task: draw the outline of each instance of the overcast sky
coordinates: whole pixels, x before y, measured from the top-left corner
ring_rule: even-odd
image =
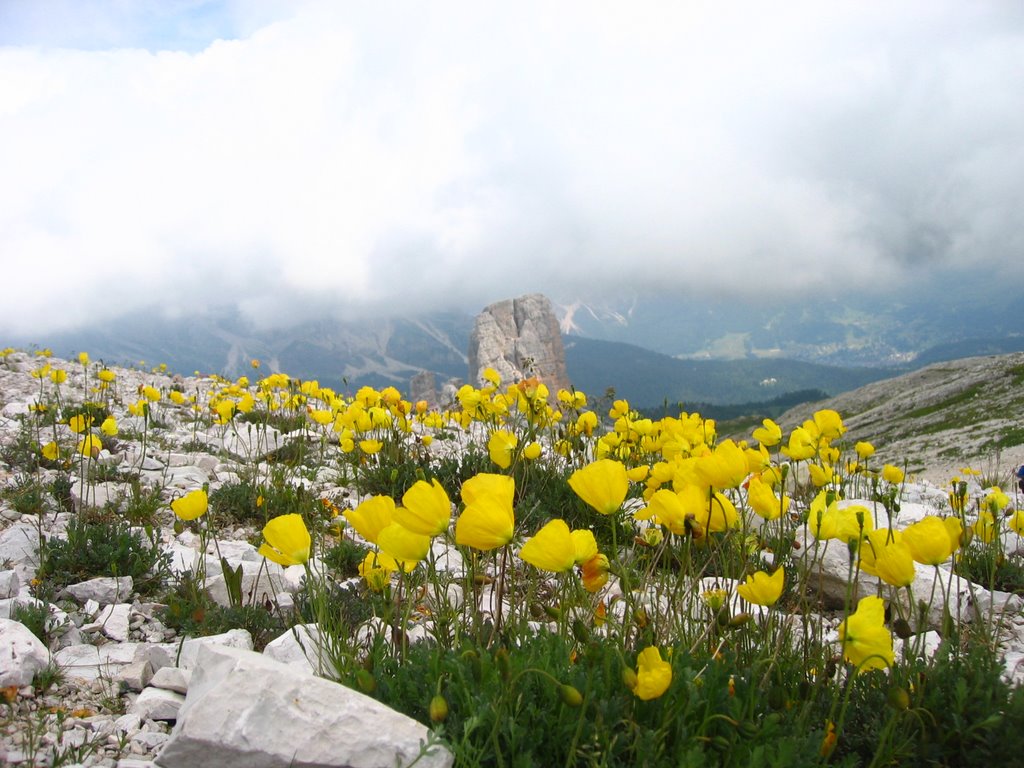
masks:
[[[492,301],[536,290],[565,300],[575,296],[732,294],[790,296],[887,287],[924,272],[965,269],[1019,290],[1024,233],[1024,3],[974,0],[757,2],[305,2],[297,0],[0,0],[0,332],[39,334],[148,307],[171,315],[232,302],[268,324],[330,311],[345,314],[452,307],[474,311]]]

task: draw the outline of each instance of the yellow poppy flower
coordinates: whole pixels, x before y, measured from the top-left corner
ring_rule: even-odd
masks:
[[[598,552],[581,564],[581,575],[583,586],[587,591],[592,593],[596,592],[607,583],[608,578],[609,564],[607,556]]]
[[[836,411],[829,409],[825,409],[817,411],[813,415],[813,422],[820,436],[828,441],[839,437],[846,432],[846,428],[843,424],[841,417]]]
[[[874,454],[875,450],[874,446],[870,442],[860,441],[855,444],[854,448],[859,457],[863,460],[870,458]]]
[[[316,423],[323,426],[334,421],[334,415],[333,411],[324,409],[312,409],[309,413],[310,418]]]
[[[359,575],[366,581],[368,587],[375,592],[382,592],[389,582],[391,574],[397,570],[397,560],[383,553],[369,552],[358,566]]]
[[[372,543],[377,544],[380,531],[392,523],[394,518],[395,504],[392,498],[388,496],[378,495],[365,500],[354,509],[345,511],[344,516],[346,520],[363,538]]]
[[[921,520],[909,526],[903,531],[902,540],[908,547],[914,560],[923,564],[936,566],[946,561],[952,554],[955,549],[950,532],[943,520],[935,516],[926,516]]]
[[[80,441],[76,447],[76,452],[83,456],[90,456],[94,457],[98,455],[102,449],[102,441],[97,435],[89,434]]]
[[[601,514],[613,514],[620,509],[627,493],[629,482],[624,465],[620,462],[612,459],[600,459],[572,473],[568,482],[573,491],[586,503]]]
[[[231,400],[220,400],[213,404],[213,408],[218,415],[216,422],[219,424],[226,424],[230,422],[236,411],[236,403]]]
[[[765,482],[758,476],[753,476],[748,485],[748,502],[751,508],[761,517],[767,520],[773,520],[779,518],[783,513],[788,511],[790,503],[790,497],[784,495],[781,499],[776,495],[769,484]]]
[[[782,593],[784,585],[784,567],[779,567],[773,574],[769,575],[763,571],[759,571],[748,576],[743,584],[737,585],[737,593],[748,602],[754,604],[762,606],[770,606],[777,602]]]
[[[518,438],[513,434],[506,430],[496,430],[490,436],[488,443],[488,453],[492,461],[502,469],[506,469],[511,465],[518,442]]]
[[[171,502],[171,508],[175,515],[181,519],[187,521],[195,520],[205,514],[208,508],[208,497],[206,491],[202,489],[197,489]]]
[[[380,530],[377,543],[382,552],[400,561],[417,562],[425,558],[430,546],[430,536],[413,532],[398,523],[393,523]]]
[[[984,543],[989,543],[993,541],[997,534],[997,525],[996,520],[992,513],[983,509],[978,513],[978,518],[972,526],[973,533]]]
[[[799,461],[808,459],[815,455],[817,451],[817,441],[805,427],[797,427],[790,433],[790,437],[787,445],[781,448],[781,452],[794,461]]]
[[[1009,498],[1005,492],[997,486],[989,488],[983,502],[983,506],[994,514],[1000,512],[1009,505]]]
[[[592,531],[585,529],[571,531],[571,536],[574,548],[574,560],[577,565],[582,565],[589,560],[598,554],[598,546],[596,540]]]
[[[666,526],[673,534],[682,535],[686,532],[685,523],[687,511],[679,494],[669,489],[659,489],[652,494],[646,507],[638,511],[634,516],[638,520],[646,520],[650,519],[657,524]]]
[[[358,442],[358,444],[360,449],[364,454],[371,455],[378,453],[382,449],[383,445],[382,441],[373,439],[365,439]]]
[[[535,535],[525,542],[519,553],[520,559],[542,570],[557,572],[569,571],[575,564],[576,552],[575,545],[568,525],[562,519],[553,519],[540,529]]]
[[[824,486],[832,482],[834,478],[834,473],[832,467],[827,464],[809,464],[807,468],[813,485],[819,488]]]
[[[963,525],[959,517],[946,517],[942,519],[949,535],[953,553],[962,545],[964,529]]]
[[[697,465],[697,472],[706,485],[719,489],[736,488],[743,482],[748,473],[748,466],[746,454],[734,441],[727,439],[716,446],[711,454],[701,457]]]
[[[401,507],[396,508],[393,519],[411,532],[431,537],[447,532],[451,515],[451,503],[443,486],[434,478],[430,484],[420,479],[403,494]]]
[[[890,464],[884,464],[882,471],[882,478],[893,485],[898,485],[904,481],[904,471],[900,468]]]
[[[782,431],[780,426],[770,418],[767,418],[762,421],[762,427],[754,429],[752,433],[752,437],[765,447],[772,447],[779,444],[782,438]]]
[[[509,476],[485,473],[480,473],[464,483],[461,494],[466,506],[456,522],[455,536],[457,544],[469,546],[486,552],[511,542],[514,531],[514,479]]]
[[[894,660],[892,635],[884,624],[884,601],[878,596],[869,596],[861,599],[855,612],[847,617],[839,626],[838,631],[845,659],[856,666],[858,673],[891,666]]]
[[[901,532],[883,528],[871,532],[858,550],[860,566],[865,572],[879,577],[892,586],[902,587],[913,583],[916,573],[913,557],[909,548],[902,540]]]
[[[100,429],[102,433],[108,436],[116,436],[118,433],[118,427],[115,418],[111,416],[106,418],[101,424]]]
[[[824,503],[826,492],[822,491],[811,504],[808,521],[811,531],[815,537],[821,540],[838,539],[847,543],[859,539],[873,529],[873,517],[869,509],[861,505],[849,505],[841,508],[835,500],[825,508]]]
[[[311,538],[302,516],[296,513],[290,513],[272,518],[264,527],[262,531],[265,541],[258,550],[264,557],[283,566],[301,565],[308,561],[311,553]]]
[[[73,433],[81,434],[87,430],[93,423],[93,418],[91,415],[79,414],[69,418],[68,424]]]
[[[716,491],[709,500],[707,494],[702,492],[700,506],[695,515],[696,522],[708,532],[723,532],[730,529],[739,527],[740,519],[735,507],[728,497]],[[688,486],[681,495],[685,502],[687,496],[695,496],[693,490],[701,491],[694,486]]]
[[[59,448],[56,442],[52,441],[41,447],[41,453],[43,457],[51,461],[54,461],[59,458],[60,453]]]
[[[662,659],[659,649],[655,646],[649,646],[639,653],[637,660],[637,666],[633,693],[642,700],[650,700],[662,696],[668,688],[672,680],[672,668],[670,663]]]

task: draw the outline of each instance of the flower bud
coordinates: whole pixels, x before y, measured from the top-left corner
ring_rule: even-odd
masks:
[[[444,721],[447,717],[449,711],[446,699],[441,695],[437,694],[430,701],[428,710],[431,723],[438,724]]]
[[[887,696],[887,703],[896,710],[908,710],[910,703],[909,693],[903,687],[894,686],[889,689]]]
[[[360,691],[367,694],[373,693],[376,689],[377,685],[374,677],[367,669],[359,669],[356,673],[356,682]]]
[[[495,654],[495,661],[502,678],[507,683],[511,678],[511,664],[509,652],[506,648],[500,648]]]
[[[574,686],[566,684],[559,685],[559,693],[563,703],[570,707],[577,708],[581,706],[583,702],[582,694]]]
[[[631,690],[635,689],[639,682],[637,674],[635,670],[629,667],[624,667],[622,671],[622,679],[625,685]]]

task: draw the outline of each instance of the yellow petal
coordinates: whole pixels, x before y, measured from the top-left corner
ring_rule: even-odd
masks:
[[[394,518],[395,522],[399,523],[412,532],[431,537],[444,533],[448,529],[451,513],[451,503],[442,485],[435,479],[429,484],[422,480],[417,481],[402,497],[402,507],[396,508]]]
[[[395,509],[394,500],[387,496],[379,495],[363,501],[353,510],[349,510],[344,513],[345,519],[363,538],[372,543],[378,543],[378,537],[381,530],[393,522]]]
[[[542,570],[557,572],[565,572],[575,565],[575,545],[568,525],[562,519],[553,519],[538,531],[535,535],[525,542],[519,553],[519,558]]]
[[[172,511],[182,520],[189,521],[196,519],[206,513],[208,506],[208,499],[206,491],[202,489],[197,489],[178,499],[174,500],[171,504]]]
[[[585,502],[601,514],[613,514],[620,509],[627,493],[629,482],[624,465],[620,462],[612,459],[600,459],[574,472],[570,477],[568,482],[573,491]]]
[[[266,542],[259,549],[260,554],[277,563],[285,566],[298,565],[307,562],[310,556],[311,538],[302,516],[296,513],[290,513],[273,518],[263,527],[263,535]]]
[[[430,536],[414,533],[398,523],[392,523],[380,531],[377,542],[382,552],[398,560],[416,562],[425,558],[430,546]]]

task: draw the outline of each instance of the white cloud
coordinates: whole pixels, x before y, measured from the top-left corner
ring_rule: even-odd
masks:
[[[286,3],[63,4],[65,24],[45,26],[33,14],[11,19],[0,55],[0,253],[9,291],[0,307],[0,331],[40,331],[151,306],[185,313],[217,302],[237,302],[269,323],[328,310],[344,313],[451,305],[470,307],[525,291],[792,291],[893,281],[910,268],[949,266],[999,270],[1022,252],[1016,217],[1024,185],[1024,123],[1017,97],[1024,74],[1024,19],[1013,3],[963,4],[946,3],[752,3],[524,4]]]

